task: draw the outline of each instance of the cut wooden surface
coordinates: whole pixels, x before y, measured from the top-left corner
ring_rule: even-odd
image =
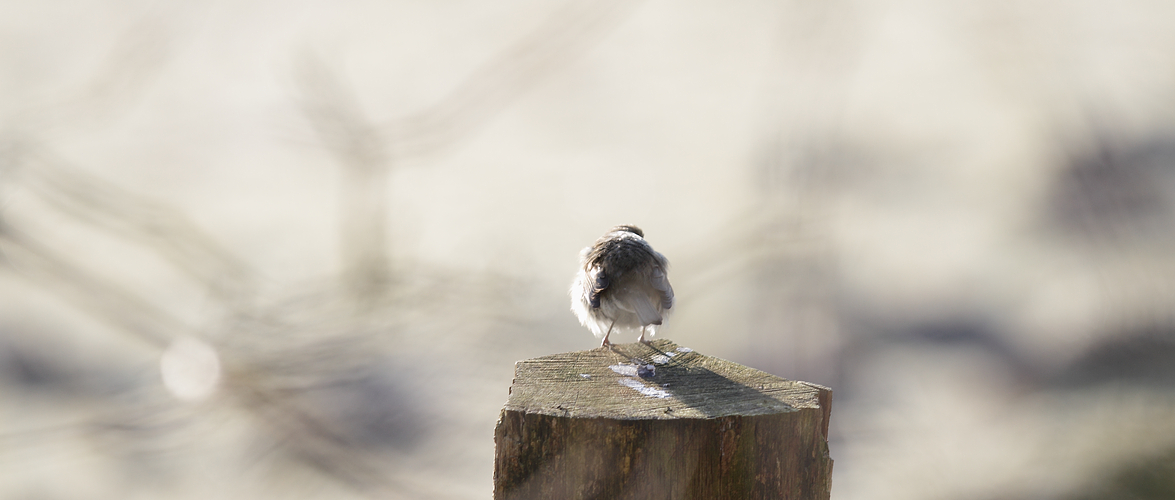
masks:
[[[511,392],[496,429],[495,498],[740,498],[829,498],[832,463],[826,446],[831,390],[807,382],[791,381],[718,358],[705,356],[661,338],[650,345],[634,344],[552,355],[518,362]]]

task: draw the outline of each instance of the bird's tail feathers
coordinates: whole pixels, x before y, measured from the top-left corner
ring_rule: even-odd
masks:
[[[662,315],[657,309],[647,295],[642,293],[634,293],[631,298],[631,303],[642,325],[660,325],[663,321]]]

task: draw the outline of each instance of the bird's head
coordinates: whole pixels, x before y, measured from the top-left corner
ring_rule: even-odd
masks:
[[[620,225],[613,228],[610,232],[627,232],[635,234],[643,238],[644,234],[640,228],[633,225]]]

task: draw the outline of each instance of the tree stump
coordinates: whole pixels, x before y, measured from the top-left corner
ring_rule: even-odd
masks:
[[[495,499],[828,499],[830,494],[832,462],[826,445],[832,390],[815,384],[787,380],[739,364],[700,354],[661,338],[648,345],[638,343],[552,355],[518,362],[510,395],[495,429],[496,455],[494,477]]]

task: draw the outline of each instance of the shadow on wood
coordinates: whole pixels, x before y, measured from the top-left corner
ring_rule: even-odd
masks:
[[[826,443],[832,390],[814,384],[786,380],[749,367],[700,354],[663,339],[648,345],[638,343],[541,357],[518,362],[510,395],[495,429],[496,456],[494,478],[495,499],[828,499],[830,491],[832,463]]]

